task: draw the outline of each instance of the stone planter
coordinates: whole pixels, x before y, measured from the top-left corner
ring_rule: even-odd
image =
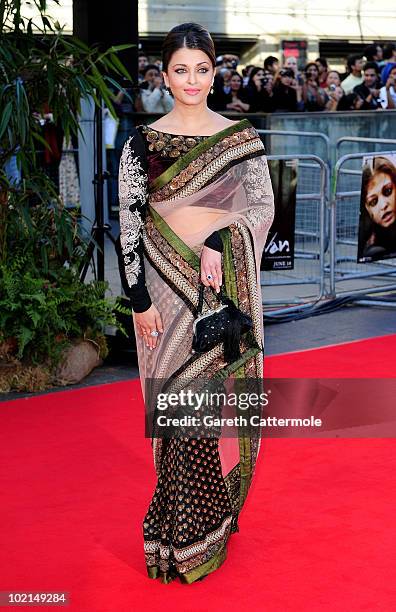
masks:
[[[54,383],[60,385],[76,384],[86,377],[93,369],[103,363],[99,355],[99,347],[95,342],[88,340],[81,340],[66,348],[59,364],[54,374]]]

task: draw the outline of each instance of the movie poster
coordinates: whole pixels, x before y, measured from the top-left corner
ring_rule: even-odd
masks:
[[[367,156],[363,158],[363,165],[359,223],[358,247],[357,262],[362,263],[389,258],[396,257],[396,153],[392,152],[386,155],[376,156]]]
[[[297,170],[298,160],[268,160],[269,169],[274,193],[275,214],[273,223],[269,231],[261,262],[261,270],[290,270],[294,268],[294,247],[295,225],[295,214],[297,179]]]

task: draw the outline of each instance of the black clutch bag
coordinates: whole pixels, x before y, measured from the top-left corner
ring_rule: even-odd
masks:
[[[236,307],[233,301],[224,294],[223,286],[220,286],[220,292],[217,294],[212,286],[211,289],[219,300],[219,306],[202,314],[203,300],[203,296],[205,285],[201,284],[199,291],[199,297],[197,309],[197,316],[193,323],[193,337],[192,348],[194,353],[204,353],[210,350],[221,342],[224,342],[224,358],[229,363],[234,361],[241,357],[240,346],[240,342],[241,336],[251,330],[253,326],[252,320],[250,316],[244,313]]]

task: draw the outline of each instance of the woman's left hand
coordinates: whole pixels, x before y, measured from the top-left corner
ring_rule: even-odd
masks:
[[[220,287],[222,284],[222,270],[221,265],[222,253],[204,245],[201,254],[201,267],[200,265],[201,279],[202,283],[207,287],[211,286],[218,292],[220,291]],[[213,277],[210,279],[206,278],[209,273]]]

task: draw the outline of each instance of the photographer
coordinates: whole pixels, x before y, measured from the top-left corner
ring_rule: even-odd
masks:
[[[139,84],[142,110],[146,112],[155,113],[168,113],[174,107],[174,99],[166,90],[160,71],[157,65],[153,64],[147,64],[143,70],[144,80]],[[138,107],[136,110],[140,110]]]
[[[273,76],[270,72],[265,72],[262,68],[254,67],[250,74],[248,83],[246,87],[246,91],[250,105],[249,112],[262,112],[266,113],[273,112],[274,108],[273,103]]]
[[[298,112],[297,90],[296,92],[297,85],[295,81],[293,70],[286,68],[282,68],[278,73],[276,77],[273,89],[273,104],[274,112]]]
[[[355,93],[364,101],[360,110],[376,110],[381,107],[379,96],[380,92],[378,80],[378,67],[376,62],[367,62],[363,68],[363,75],[364,80],[362,84],[355,87],[353,91]]]

